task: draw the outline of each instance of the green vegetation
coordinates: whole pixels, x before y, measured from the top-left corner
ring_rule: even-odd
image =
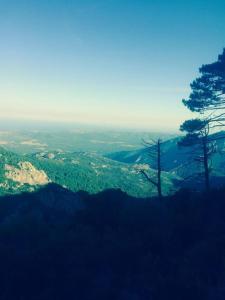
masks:
[[[132,164],[130,165],[113,161],[109,159],[94,153],[78,152],[71,153],[59,151],[49,152],[44,152],[28,155],[19,155],[2,149],[1,172],[1,182],[3,185],[1,189],[2,194],[10,192],[17,193],[23,191],[36,189],[39,186],[30,186],[27,184],[19,184],[15,181],[6,178],[5,173],[5,164],[11,165],[17,168],[20,161],[28,161],[38,170],[44,171],[48,177],[50,182],[53,182],[74,192],[82,190],[92,193],[96,193],[111,188],[120,189],[130,195],[141,197],[145,197],[156,194],[156,188],[148,184],[140,173],[140,168],[146,168],[150,175],[156,171],[149,169],[147,165],[137,164]],[[177,178],[165,172],[162,174],[165,193],[169,193],[174,190],[173,180]],[[7,188],[3,187],[6,182]]]

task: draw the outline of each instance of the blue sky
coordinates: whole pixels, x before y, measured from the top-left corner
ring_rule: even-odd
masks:
[[[0,117],[30,120],[72,122],[142,128],[176,130],[183,120],[192,116],[180,101],[189,94],[189,84],[197,76],[200,65],[214,61],[225,46],[225,0],[170,1],[136,0],[25,0],[0,0],[0,94],[1,104]]]

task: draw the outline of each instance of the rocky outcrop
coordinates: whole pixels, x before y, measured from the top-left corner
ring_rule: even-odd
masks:
[[[6,164],[5,167],[5,177],[13,181],[18,182],[22,184],[37,185],[44,185],[50,182],[50,181],[47,175],[43,170],[39,170],[34,167],[30,162],[19,162],[17,167],[10,165]]]

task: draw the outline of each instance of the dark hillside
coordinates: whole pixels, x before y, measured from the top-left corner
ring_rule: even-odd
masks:
[[[34,193],[0,198],[0,299],[5,300],[33,299],[38,300],[77,299],[82,300],[97,299],[134,300],[188,299],[217,300],[225,298],[225,190],[216,190],[207,195],[194,193],[185,190],[164,199],[160,202],[157,198],[147,199],[132,198],[119,190],[108,190],[95,195],[80,192],[75,194],[55,185],[50,185]]]

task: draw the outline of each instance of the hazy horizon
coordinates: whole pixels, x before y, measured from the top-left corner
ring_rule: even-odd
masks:
[[[75,122],[51,121],[37,121],[33,120],[13,119],[0,119],[0,131],[59,131],[74,131],[103,132],[140,132],[166,134],[178,135],[182,133],[179,130],[162,128],[155,127],[149,128],[151,127],[120,126],[116,124],[109,125],[93,124]]]

